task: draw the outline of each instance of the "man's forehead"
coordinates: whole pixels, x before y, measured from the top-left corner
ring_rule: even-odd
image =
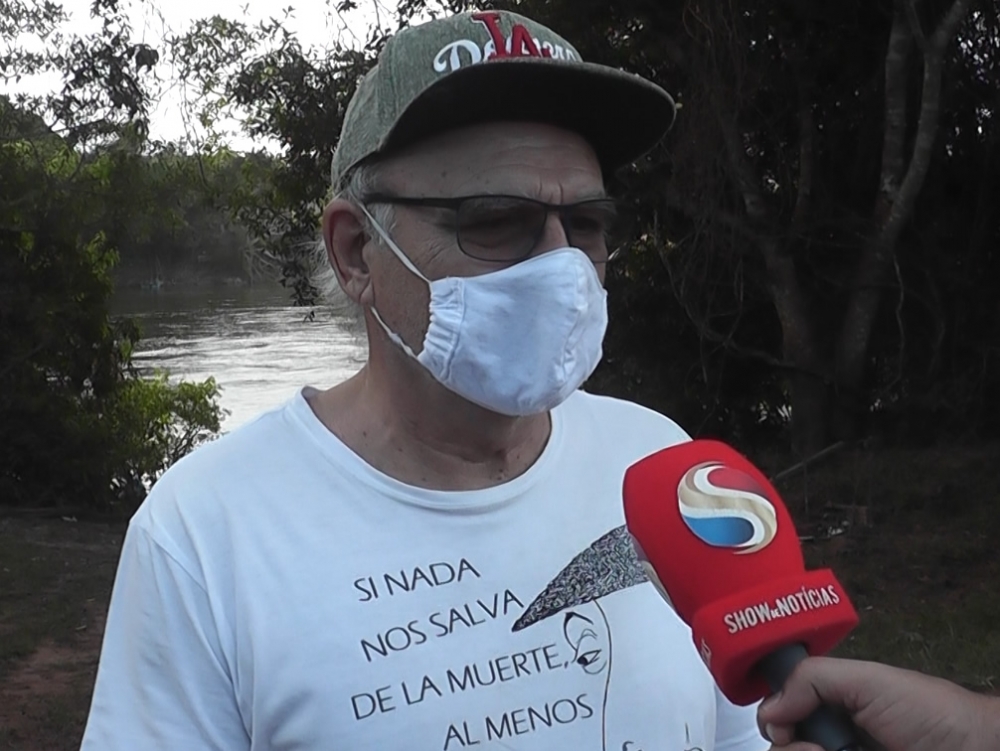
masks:
[[[588,142],[576,133],[548,125],[533,123],[501,122],[472,126],[431,138],[413,145],[386,160],[387,171],[386,178],[396,182],[400,180],[437,183],[473,182],[485,185],[493,183],[508,184],[511,192],[530,190],[533,183],[555,180],[579,184],[579,190],[602,191],[603,180],[597,156]]]

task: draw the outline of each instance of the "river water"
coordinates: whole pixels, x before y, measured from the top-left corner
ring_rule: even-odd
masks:
[[[221,387],[220,403],[229,413],[223,421],[223,431],[233,430],[259,413],[289,399],[304,384],[324,389],[349,377],[362,366],[365,356],[364,344],[329,316],[317,315],[314,321],[305,320],[307,309],[291,305],[287,291],[279,287],[249,287],[117,293],[112,305],[115,315],[128,315],[138,321],[144,334],[133,361],[145,374],[165,368],[173,378],[200,381],[212,375]]]

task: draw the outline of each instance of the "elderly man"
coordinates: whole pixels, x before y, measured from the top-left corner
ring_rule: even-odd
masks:
[[[335,194],[323,217],[323,238],[335,279],[364,315],[370,358],[356,376],[324,392],[306,387],[292,402],[189,456],[164,476],[130,524],[116,581],[84,748],[88,751],[457,751],[465,748],[594,751],[759,751],[767,746],[757,730],[753,707],[735,707],[719,693],[682,624],[635,567],[623,565],[622,477],[627,466],[649,453],[688,438],[673,422],[642,407],[578,391],[600,359],[607,318],[603,280],[618,219],[604,188],[607,174],[655,146],[673,118],[673,102],[659,87],[632,75],[584,62],[568,42],[532,21],[507,12],[455,15],[398,33],[349,105],[332,169]]]

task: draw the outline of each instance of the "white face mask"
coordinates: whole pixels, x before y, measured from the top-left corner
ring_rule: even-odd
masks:
[[[468,400],[494,412],[516,417],[546,412],[563,402],[591,375],[602,357],[602,343],[607,325],[606,294],[592,261],[580,250],[568,247],[548,252],[494,272],[472,277],[451,277],[430,281],[420,272],[366,209],[362,207],[375,229],[401,262],[430,287],[429,324],[422,349],[418,355],[385,323],[373,305],[372,314],[393,341],[428,370],[439,383]]]

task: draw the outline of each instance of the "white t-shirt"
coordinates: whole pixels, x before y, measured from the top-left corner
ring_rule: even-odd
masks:
[[[736,708],[720,694],[695,649],[688,629],[648,583],[631,552],[625,531],[620,489],[625,468],[648,453],[689,438],[672,421],[633,404],[578,392],[552,413],[552,436],[540,459],[524,475],[497,487],[475,492],[436,492],[405,485],[373,469],[330,433],[315,416],[303,395],[189,455],[164,475],[130,523],[115,584],[83,751],[549,751],[760,751],[768,746],[756,729],[754,707]]]

